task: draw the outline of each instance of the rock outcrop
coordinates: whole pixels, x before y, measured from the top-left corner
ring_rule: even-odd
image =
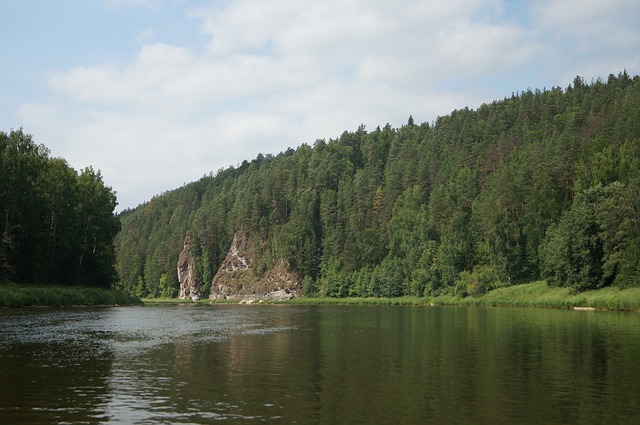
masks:
[[[194,301],[201,299],[201,281],[197,276],[194,258],[190,250],[189,237],[186,236],[182,252],[180,253],[177,265],[177,270],[179,285],[179,290],[178,299],[190,299]]]
[[[283,300],[292,298],[298,295],[301,287],[301,279],[298,273],[291,271],[287,260],[281,259],[276,266],[269,270],[261,277],[256,276],[252,264],[255,254],[251,238],[243,231],[236,231],[231,246],[222,264],[213,279],[209,298],[213,300],[218,299],[229,299],[247,302],[253,302],[263,300]]]

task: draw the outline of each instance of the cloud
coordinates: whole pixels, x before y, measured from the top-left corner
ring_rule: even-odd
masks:
[[[637,22],[638,3],[633,0],[612,0],[605,2],[594,0],[567,0],[560,2],[549,0],[545,0],[532,4],[532,11],[540,20],[541,24],[548,28],[552,28],[556,32],[562,32],[575,34],[581,36],[606,35],[602,33],[614,27],[627,26],[635,26]]]
[[[154,38],[155,36],[155,31],[152,29],[146,29],[138,34],[135,38],[137,42],[145,42]]]
[[[202,31],[212,38],[209,46],[212,53],[223,57],[238,51],[247,51],[270,56],[305,58],[324,71],[323,77],[348,77],[364,66],[365,76],[376,77],[376,73],[370,71],[372,66],[392,65],[383,74],[389,75],[393,69],[401,78],[412,72],[405,72],[408,67],[422,73],[426,70],[434,70],[426,77],[437,78],[452,69],[459,69],[479,59],[485,62],[501,58],[517,44],[526,41],[525,34],[513,25],[491,24],[489,17],[500,13],[500,1],[466,1],[430,2],[403,0],[392,3],[381,1],[357,1],[347,2],[331,0],[309,4],[288,0],[266,2],[251,0],[233,2],[227,9],[201,9],[195,14],[203,20]],[[519,57],[529,50],[518,48]]]
[[[158,193],[196,179],[208,172],[254,158],[259,153],[274,153],[322,138],[334,137],[363,123],[370,128],[388,123],[400,127],[411,113],[417,121],[429,121],[456,108],[474,107],[537,83],[529,79],[532,69],[543,68],[551,81],[573,68],[567,65],[565,44],[592,43],[578,59],[588,69],[604,55],[619,67],[621,54],[635,48],[621,46],[618,52],[610,53],[620,37],[638,44],[638,31],[626,24],[635,8],[628,1],[618,0],[626,16],[603,9],[598,3],[572,2],[576,9],[586,5],[576,16],[557,2],[545,2],[546,7],[531,6],[526,25],[506,13],[504,3],[498,0],[396,1],[371,0],[306,2],[291,0],[235,0],[186,11],[183,19],[198,22],[204,48],[152,41],[153,32],[140,31],[140,37],[146,41],[131,61],[109,57],[101,64],[56,71],[47,79],[53,95],[46,103],[27,105],[20,109],[26,129],[53,137],[60,153],[78,168],[91,164],[102,170],[106,181],[117,190],[122,207],[132,207]],[[617,30],[612,25],[619,20],[626,23]],[[604,15],[609,25],[597,20]],[[607,32],[605,41],[597,38]]]
[[[531,7],[531,13],[536,23],[537,36],[542,40],[545,47],[544,56],[558,64],[553,68],[562,74],[563,83],[568,84],[576,75],[596,77],[605,77],[610,73],[617,73],[624,68],[637,70],[640,66],[640,50],[636,49],[640,42],[640,31],[638,31],[637,19],[640,14],[640,5],[635,0],[613,0],[609,2],[570,0],[561,2],[547,0],[534,3]]]

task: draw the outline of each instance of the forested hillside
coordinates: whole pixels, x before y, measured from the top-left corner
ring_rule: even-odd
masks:
[[[283,257],[302,276],[306,293],[333,296],[390,296],[452,293],[462,295],[480,294],[495,287],[544,278],[549,284],[582,290],[610,285],[640,286],[640,78],[623,73],[589,83],[578,77],[565,89],[527,90],[472,110],[464,107],[431,123],[414,124],[412,117],[402,128],[358,129],[328,141],[320,140],[273,156],[260,154],[253,160],[218,172],[156,197],[137,208],[121,213],[122,230],[116,240],[120,288],[142,296],[170,296],[176,294],[176,263],[187,233],[197,264],[197,272],[205,284],[210,284],[231,243],[234,234],[239,228],[253,236],[256,254],[256,274],[263,273]]]
[[[39,283],[109,287],[116,281],[114,239],[120,227],[114,212],[116,205],[116,194],[103,183],[101,174],[88,167],[77,174],[62,158],[49,158],[49,151],[44,145],[35,143],[32,137],[20,129],[9,133],[0,132],[0,282],[7,281],[18,283]]]

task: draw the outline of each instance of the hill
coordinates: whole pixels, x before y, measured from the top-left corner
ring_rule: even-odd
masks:
[[[429,123],[415,124],[412,118],[401,128],[382,127],[369,132],[362,126],[328,141],[322,140],[274,155],[259,155],[253,160],[211,174],[120,214],[121,231],[116,238],[118,288],[139,296],[177,296],[178,262],[188,244],[189,274],[203,296],[220,290],[214,281],[237,235],[249,247],[252,279],[263,284],[276,269],[285,267],[288,274],[299,276],[299,292],[307,295],[381,297],[439,295],[478,295],[495,288],[543,278],[552,286],[566,286],[576,291],[612,286],[640,286],[640,77],[622,73],[588,83],[578,76],[569,87],[524,91],[475,109],[463,108]],[[240,285],[250,285],[246,272]]]

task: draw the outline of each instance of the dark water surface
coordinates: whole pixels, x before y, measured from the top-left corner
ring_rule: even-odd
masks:
[[[70,423],[175,424],[197,423],[398,424],[640,424],[640,313],[582,312],[551,310],[491,308],[360,306],[171,305],[90,309],[0,310],[0,424]]]

